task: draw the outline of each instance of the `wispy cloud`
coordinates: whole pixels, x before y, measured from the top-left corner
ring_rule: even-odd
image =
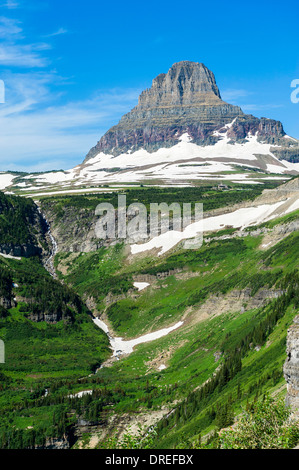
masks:
[[[49,38],[65,34],[69,32],[66,28],[60,27],[62,28],[60,28],[56,31],[52,33],[46,35],[43,37]]]
[[[51,49],[50,45],[44,42],[30,43],[25,43],[24,39],[23,30],[21,26],[21,22],[16,19],[8,18],[4,16],[0,16],[0,37],[2,41],[0,45],[0,65],[16,67],[34,68],[39,67],[45,67],[49,62],[47,58],[42,55],[42,52]]]
[[[241,98],[243,98],[253,94],[253,93],[247,90],[243,89],[227,89],[223,91],[222,90],[221,95],[223,100],[231,102],[234,102],[240,99]]]
[[[22,33],[22,28],[20,27],[20,23],[18,20],[9,18],[2,16],[0,18],[0,37],[8,39],[15,35],[20,35],[18,34]]]
[[[236,104],[240,106],[244,112],[256,112],[256,113],[283,107],[283,104],[271,103],[263,103],[257,104],[248,102],[251,96],[257,94],[253,92],[245,89],[227,89],[221,94],[223,99],[228,102],[232,104]]]
[[[0,6],[8,9],[17,9],[19,7],[19,3],[14,0],[6,0],[6,2],[2,3]]]
[[[269,109],[273,109],[280,108],[284,107],[286,105],[281,104],[270,103],[266,104],[246,104],[242,105],[242,109],[246,111],[261,111]]]
[[[39,51],[45,50],[45,45],[33,44],[22,45],[20,44],[2,44],[0,47],[0,64],[7,66],[19,67],[30,68],[41,67],[45,67],[49,63],[48,59],[40,55]]]
[[[53,86],[63,79],[53,74],[39,73],[10,75],[6,78],[8,102],[0,108],[0,170],[7,170],[42,171],[60,168],[67,169],[80,163],[89,150],[112,124],[116,123],[124,113],[129,111],[136,104],[140,89],[117,89],[100,91],[84,101],[73,101],[65,103],[60,103],[60,95],[52,91]]]
[[[57,72],[50,71],[49,65],[54,66],[47,53],[51,47],[50,40],[41,43],[27,40],[22,23],[15,19],[0,16],[0,63],[11,70],[1,74],[6,86],[6,103],[0,105],[0,170],[13,170],[38,171],[60,168],[69,168],[81,162],[91,147],[96,144],[105,131],[136,104],[140,90],[122,89],[99,91],[85,100],[67,100],[69,81],[59,76]],[[62,27],[47,36],[49,38],[65,34],[67,30]],[[13,8],[14,2],[6,2],[6,8]]]

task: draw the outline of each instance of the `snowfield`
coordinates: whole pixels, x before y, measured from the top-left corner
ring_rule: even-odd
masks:
[[[113,351],[113,356],[117,357],[124,354],[128,354],[132,353],[135,346],[140,344],[153,341],[167,335],[183,325],[183,321],[178,322],[174,326],[167,328],[162,329],[152,333],[147,334],[135,339],[126,341],[119,337],[112,338],[109,334],[109,330],[106,324],[98,318],[93,319],[94,323],[106,333],[107,333],[109,338],[111,347]]]
[[[115,157],[110,154],[100,153],[86,162],[66,171],[59,171],[37,174],[25,175],[24,180],[28,180],[28,188],[23,181],[16,186],[21,190],[37,191],[41,189],[47,189],[59,193],[58,191],[73,191],[76,186],[88,186],[104,184],[140,183],[146,181],[155,181],[174,185],[193,180],[233,181],[237,183],[252,184],[258,184],[262,182],[259,178],[259,172],[253,173],[249,171],[252,169],[259,170],[263,173],[268,173],[270,179],[286,180],[289,172],[299,172],[299,163],[291,163],[284,160],[279,161],[270,150],[274,145],[258,142],[256,135],[247,135],[247,142],[231,144],[227,132],[232,123],[225,125],[226,133],[215,132],[214,135],[221,138],[215,145],[200,146],[192,142],[187,132],[181,136],[178,143],[170,148],[161,148],[151,153],[144,149],[132,150]],[[10,188],[16,176],[9,173],[0,173],[0,189]],[[271,176],[274,172],[275,176]]]
[[[131,245],[131,252],[133,255],[154,249],[159,249],[158,256],[164,254],[176,245],[183,240],[191,239],[204,232],[215,231],[223,229],[228,226],[234,228],[240,228],[240,231],[247,227],[260,224],[275,217],[289,213],[299,208],[299,199],[279,214],[276,212],[280,207],[285,206],[287,201],[282,201],[272,204],[266,204],[258,206],[248,207],[239,209],[233,212],[217,216],[206,218],[198,222],[188,225],[183,232],[173,231],[169,231],[156,237],[145,243]]]
[[[170,148],[160,148],[156,152],[150,153],[144,149],[125,153],[116,157],[108,154],[100,153],[76,169],[80,171],[79,180],[83,179],[94,182],[111,182],[115,181],[122,182],[139,182],[145,179],[164,179],[168,180],[201,179],[215,179],[219,173],[219,178],[229,180],[233,175],[220,175],[224,172],[236,171],[233,165],[245,166],[249,168],[260,168],[260,156],[267,155],[268,159],[272,159],[272,163],[265,165],[265,171],[282,175],[288,171],[299,171],[299,163],[294,164],[284,161],[279,161],[270,151],[272,145],[262,143],[257,141],[257,136],[249,135],[247,138],[248,142],[241,144],[231,144],[226,134],[218,134],[222,137],[215,145],[203,146],[190,142],[191,138],[188,134],[182,134],[179,143]],[[239,182],[247,179],[249,175],[245,173],[236,173],[233,178]]]
[[[9,173],[0,173],[0,190],[5,189],[12,184],[13,181],[16,177],[16,175],[13,175]]]
[[[200,146],[184,139],[174,146],[170,148],[159,148],[156,152],[150,153],[143,149],[137,150],[136,152],[128,154],[129,153],[122,154],[116,157],[112,155],[101,153],[89,160],[86,164],[91,166],[93,171],[98,170],[103,170],[103,168],[124,168],[140,167],[146,165],[157,165],[163,162],[168,163],[180,160],[191,160],[197,158],[207,160],[219,158],[242,160],[241,159],[257,161],[255,154],[271,155],[270,149],[271,145],[259,143],[256,136],[252,136],[248,137],[249,142],[242,144],[229,144],[229,139],[226,135],[214,145],[206,146]]]
[[[149,283],[145,282],[135,282],[133,283],[134,287],[135,287],[140,291],[144,290],[144,289],[150,285]]]

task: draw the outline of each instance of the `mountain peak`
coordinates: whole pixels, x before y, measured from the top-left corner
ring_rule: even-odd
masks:
[[[206,103],[215,102],[221,99],[220,93],[216,83],[214,75],[204,64],[195,62],[185,61],[174,63],[167,73],[158,75],[152,82],[152,87],[141,93],[139,100],[139,108],[163,107],[174,106],[199,106]]]
[[[128,152],[132,153],[142,148],[150,152],[154,152],[163,147],[172,147],[180,141],[182,135],[188,134],[190,141],[200,146],[213,145],[219,141],[223,132],[227,132],[227,136],[231,142],[242,142],[249,135],[256,135],[259,140],[273,144],[285,135],[281,123],[276,121],[256,118],[250,115],[245,115],[240,107],[226,103],[222,99],[213,73],[203,63],[187,61],[184,60],[173,64],[167,73],[162,73],[153,79],[151,87],[143,91],[139,97],[138,104],[128,113],[123,116],[118,124],[110,129],[90,151],[86,157],[85,162],[96,155],[103,153],[115,156]]]

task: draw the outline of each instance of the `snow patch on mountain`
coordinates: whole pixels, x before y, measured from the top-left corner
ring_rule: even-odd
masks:
[[[4,189],[11,185],[13,181],[16,177],[17,176],[9,173],[0,173],[0,190]]]
[[[264,204],[257,206],[242,208],[232,212],[217,216],[206,218],[198,222],[188,225],[183,232],[173,231],[169,231],[153,238],[149,241],[145,243],[131,245],[131,252],[133,255],[154,249],[159,249],[158,257],[165,253],[182,241],[196,237],[199,233],[220,230],[226,227],[237,228],[241,230],[249,226],[255,226],[278,216],[277,210],[282,206],[285,206],[286,201],[282,201],[271,204]],[[299,199],[280,214],[281,215],[289,213],[299,208]]]

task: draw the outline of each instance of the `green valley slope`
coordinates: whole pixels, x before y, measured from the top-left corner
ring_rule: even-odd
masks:
[[[61,285],[50,277],[35,258],[20,261],[3,259],[3,289],[10,288],[10,299],[19,294],[19,302],[2,313],[0,334],[8,341],[8,362],[0,366],[1,382],[0,400],[3,425],[0,429],[1,447],[21,447],[45,445],[45,439],[67,439],[67,446],[105,447],[107,434],[120,436],[128,424],[156,424],[157,436],[152,445],[157,448],[189,447],[198,441],[200,435],[208,435],[230,424],[243,408],[266,393],[282,396],[287,392],[282,370],[286,355],[286,334],[299,308],[298,271],[299,215],[298,211],[246,231],[241,236],[236,230],[230,229],[207,236],[200,250],[183,250],[179,247],[160,257],[145,256],[130,257],[125,246],[118,244],[85,252],[70,250],[67,244],[58,239],[59,251],[54,261]],[[165,337],[137,346],[133,353],[118,360],[110,360],[94,374],[96,366],[108,357],[106,336],[89,320],[86,304],[93,314],[102,317],[110,327],[111,334],[129,339],[183,321],[183,325]],[[48,210],[57,234],[61,233],[65,217],[72,217],[71,208],[80,206],[81,213],[92,210],[95,202],[91,197],[77,197],[65,199],[55,198],[42,202],[44,210]],[[50,324],[44,321],[34,322],[32,306],[51,311],[59,298],[61,310],[72,314]],[[44,297],[37,294],[39,285],[44,283],[49,287]],[[148,282],[148,287],[141,291],[134,287],[135,282]],[[218,447],[217,435],[209,445]],[[89,391],[80,398],[77,393]],[[34,300],[22,302],[21,297]],[[9,343],[14,349],[9,353]],[[12,287],[12,282],[20,287]]]

